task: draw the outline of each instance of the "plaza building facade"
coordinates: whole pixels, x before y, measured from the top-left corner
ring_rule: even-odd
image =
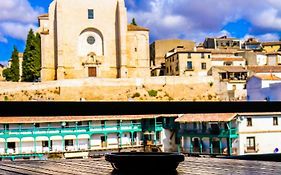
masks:
[[[265,154],[280,153],[281,145],[279,141],[281,133],[280,130],[280,112],[274,112],[270,113],[224,113],[202,114],[186,114],[175,120],[180,123],[179,135],[182,139],[182,151],[191,154],[226,155],[238,155],[261,154]]]
[[[39,27],[38,31],[41,36],[41,49],[42,53],[41,70],[41,81],[92,77],[113,78],[144,77],[150,77],[149,54],[149,29],[131,24],[128,25],[127,18],[127,13],[124,0],[109,0],[105,1],[99,0],[55,0],[50,4],[48,14],[39,16]]]
[[[0,119],[0,159],[11,158],[11,159],[20,158],[41,157],[54,153],[60,153],[66,156],[72,153],[89,155],[86,153],[93,151],[105,151],[110,150],[142,148],[144,145],[149,146],[157,146],[163,151],[176,151],[177,147],[176,142],[176,127],[174,120],[179,116],[175,115],[143,115],[141,116],[79,116],[73,117],[69,116],[43,117],[4,117]]]

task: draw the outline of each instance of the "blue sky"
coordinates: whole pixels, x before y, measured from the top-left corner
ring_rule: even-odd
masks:
[[[256,37],[262,41],[279,40],[281,35],[281,5],[280,0],[148,0],[125,0],[128,11],[128,22],[134,17],[138,24],[150,28],[150,43],[156,39],[179,38],[193,40],[198,43],[203,41],[205,37],[215,37],[223,35],[227,35],[230,37],[236,37],[244,40],[250,37]],[[0,4],[0,63],[6,63],[10,56],[14,45],[22,52],[24,48],[25,41],[27,33],[30,28],[36,29],[38,27],[37,20],[37,16],[48,11],[48,7],[52,0],[2,0]]]

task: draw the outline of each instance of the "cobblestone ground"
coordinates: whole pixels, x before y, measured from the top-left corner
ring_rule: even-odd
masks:
[[[18,161],[14,162],[6,161],[0,162],[0,174],[3,175],[47,175],[87,175],[91,174],[96,175],[126,175],[123,173],[118,173],[113,171],[111,164],[107,162],[103,159],[95,159],[73,160],[59,160],[37,161]],[[268,175],[277,174],[281,174],[281,164],[277,162],[250,161],[238,160],[219,159],[203,158],[198,158],[186,157],[186,160],[179,165],[177,172],[167,173],[167,175],[173,175],[171,174],[182,175],[188,174],[201,175],[207,174],[210,175],[224,175],[241,174],[249,175],[264,174]],[[131,175],[135,174],[134,172],[125,174]],[[150,172],[153,174],[161,174],[156,172]],[[148,171],[145,175],[146,174],[150,174]],[[140,169],[142,166],[140,164]]]

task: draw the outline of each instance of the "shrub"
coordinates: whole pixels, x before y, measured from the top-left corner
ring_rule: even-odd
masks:
[[[4,99],[4,101],[8,101],[9,100],[7,96],[5,96]]]
[[[133,94],[132,98],[140,97],[140,93],[136,92],[137,93]]]
[[[154,97],[156,97],[158,92],[155,90],[149,90],[148,92],[149,96]]]

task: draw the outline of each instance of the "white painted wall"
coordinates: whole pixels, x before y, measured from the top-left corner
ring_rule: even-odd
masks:
[[[268,56],[264,55],[257,54],[256,59],[257,57],[257,65],[262,66],[267,64],[267,57]]]
[[[123,133],[122,138],[122,145],[127,145],[127,146],[131,145],[131,141],[130,134],[128,131],[127,133]]]
[[[170,139],[170,138],[172,134],[172,132],[170,130],[166,129],[165,129],[161,132],[161,136],[159,137],[163,138],[162,140],[163,144],[163,148],[164,152],[172,152],[177,151],[177,146],[175,142],[175,138],[176,134],[173,135],[172,139]]]
[[[87,139],[78,139],[78,150],[87,150],[89,146],[89,140]],[[76,141],[74,143],[76,146]]]
[[[63,151],[62,142],[62,140],[53,140],[52,143],[53,144],[52,147],[52,152],[56,152]]]
[[[5,143],[4,142],[0,142],[0,154],[4,154],[5,152]]]
[[[253,77],[249,79],[247,83],[247,91],[248,101],[263,101],[267,98],[271,99],[269,100],[272,101],[280,101],[281,99],[281,92],[280,94],[281,86],[281,81],[263,81],[255,77]]]
[[[239,125],[239,152],[242,156],[243,155],[248,153],[245,153],[246,145],[246,138],[249,137],[255,137],[256,147],[257,153],[260,154],[273,153],[275,148],[278,148],[280,153],[281,149],[281,144],[280,140],[281,136],[281,117],[279,116],[274,116],[274,117],[278,117],[278,125],[276,126],[273,125],[273,120],[273,116],[254,116],[256,117],[248,116],[242,116]],[[247,126],[247,117],[252,118],[252,126]]]
[[[107,141],[108,143],[108,147],[114,148],[118,148],[118,137],[116,133],[112,134],[109,134],[108,137]]]

